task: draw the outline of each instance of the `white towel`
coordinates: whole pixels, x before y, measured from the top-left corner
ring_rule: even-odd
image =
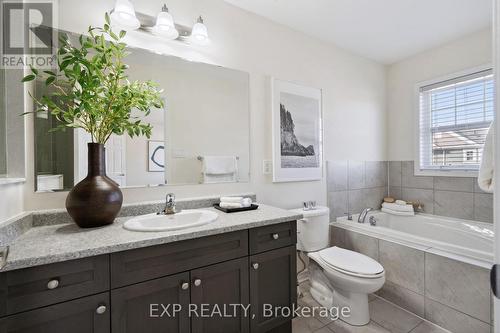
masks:
[[[203,180],[204,183],[215,183],[230,182],[234,182],[238,181],[238,169],[237,160],[236,156],[203,156],[203,166],[202,170]]]
[[[484,191],[489,193],[493,193],[494,185],[494,138],[495,134],[494,133],[495,121],[493,121],[490,126],[485,142],[483,149],[481,161],[478,178],[478,184],[480,188]]]
[[[237,161],[236,156],[203,156],[203,173],[213,175],[220,175],[235,174],[237,170]]]
[[[219,206],[223,208],[237,208],[250,207],[252,203],[252,199],[250,198],[236,197],[221,197],[220,203]]]
[[[405,212],[397,211],[386,208],[382,208],[381,211],[389,214],[401,216],[413,216],[415,215],[413,211],[411,212]]]
[[[243,208],[250,207],[252,203],[252,200],[249,198],[244,198],[240,203],[232,202],[220,202],[219,205],[222,208]]]
[[[414,210],[413,205],[407,205],[409,204],[403,205],[395,203],[388,203],[384,202],[382,205],[383,208],[389,209],[394,211],[403,212],[412,212],[413,214]]]

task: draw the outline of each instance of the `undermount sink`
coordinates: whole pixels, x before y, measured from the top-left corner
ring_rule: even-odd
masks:
[[[209,210],[184,210],[178,213],[169,215],[159,214],[154,213],[135,217],[125,222],[123,226],[126,230],[147,232],[162,231],[168,231],[184,229],[202,225],[210,223],[216,220],[218,217],[217,213]]]

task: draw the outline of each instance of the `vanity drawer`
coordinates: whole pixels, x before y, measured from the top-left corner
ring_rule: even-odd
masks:
[[[248,255],[248,234],[247,230],[240,231],[176,242],[168,244],[121,252],[111,254],[111,284],[112,288],[116,288],[197,268]]]
[[[88,258],[75,260],[0,273],[0,316],[8,315],[57,303],[109,290],[109,255]]]
[[[297,240],[296,221],[291,221],[283,223],[267,226],[255,228],[249,230],[250,254],[258,253],[274,249],[288,246],[296,244]]]

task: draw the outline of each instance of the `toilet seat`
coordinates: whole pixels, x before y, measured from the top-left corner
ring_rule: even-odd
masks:
[[[363,254],[337,247],[331,247],[318,251],[318,257],[327,267],[348,275],[363,278],[378,278],[384,275],[384,269],[382,265],[373,259]]]

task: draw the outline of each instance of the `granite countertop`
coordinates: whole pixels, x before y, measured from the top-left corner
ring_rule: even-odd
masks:
[[[6,265],[0,272],[24,268],[46,264],[98,255],[184,240],[279,223],[302,218],[302,215],[285,210],[261,204],[257,210],[228,214],[224,213],[213,208],[202,208],[214,211],[218,214],[218,219],[211,223],[197,227],[180,230],[160,232],[142,232],[128,231],[122,227],[123,223],[132,217],[119,217],[112,225],[100,228],[88,229],[81,229],[73,223],[57,224],[33,227],[14,240],[10,245],[10,250]]]

